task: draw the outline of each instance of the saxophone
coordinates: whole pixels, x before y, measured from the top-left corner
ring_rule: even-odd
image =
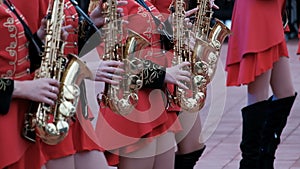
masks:
[[[64,19],[64,0],[54,0],[49,3],[50,7],[48,12],[51,16],[47,18],[47,23],[45,39],[44,51],[42,55],[41,68],[35,72],[35,79],[42,78],[50,78],[58,80],[60,83],[58,98],[54,106],[51,106],[44,103],[36,103],[35,110],[32,110],[26,114],[25,125],[24,124],[23,136],[31,141],[35,141],[35,136],[39,136],[44,143],[51,145],[55,145],[64,139],[67,135],[70,127],[70,123],[75,114],[77,105],[79,100],[79,96],[86,93],[80,93],[79,84],[86,78],[92,79],[92,73],[86,66],[77,56],[70,54],[67,56],[64,55],[64,44],[61,38],[61,30]]]
[[[128,30],[127,35],[123,34],[122,22],[119,17],[117,11],[117,0],[109,0],[104,2],[102,6],[106,21],[106,25],[102,29],[104,33],[104,54],[102,58],[104,60],[112,60],[119,61],[124,63],[124,74],[118,74],[123,77],[119,84],[115,85],[106,83],[104,91],[102,94],[102,98],[97,102],[103,102],[105,106],[107,106],[114,112],[121,115],[126,115],[132,112],[138,101],[138,91],[142,86],[143,81],[142,76],[143,64],[142,60],[135,57],[138,53],[138,51],[148,45],[150,43],[136,33],[132,31]],[[122,43],[123,39],[126,35],[126,41]]]
[[[191,72],[191,78],[190,76],[191,83],[184,83],[190,90],[185,90],[176,86],[175,89],[173,99],[176,104],[180,105],[183,111],[190,112],[198,112],[204,105],[206,97],[207,84],[210,82],[214,74],[221,46],[225,38],[230,32],[228,28],[218,20],[214,26],[210,29],[210,24],[212,17],[212,10],[210,6],[209,0],[198,0],[197,2],[198,10],[196,16],[196,21],[193,28],[189,29],[184,27],[185,10],[185,5],[184,0],[175,0],[175,10],[173,22],[174,44],[174,57],[172,62],[173,66],[179,64],[185,61],[190,62],[190,67],[185,69]],[[193,34],[196,39],[195,47],[187,43]]]
[[[196,37],[196,43],[193,52],[193,57],[197,58],[198,61],[197,65],[199,73],[203,75],[207,79],[206,85],[211,82],[215,73],[216,68],[218,59],[220,54],[221,47],[225,39],[231,32],[229,28],[227,28],[225,24],[218,19],[215,18],[215,22],[213,26],[210,26],[212,19],[213,12],[210,4],[209,0],[197,0],[197,4],[198,10],[196,14],[196,20],[193,29],[193,31]]]

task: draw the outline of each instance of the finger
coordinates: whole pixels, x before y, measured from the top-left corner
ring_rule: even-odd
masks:
[[[96,76],[95,81],[103,82],[114,85],[118,85],[119,84],[119,80],[115,79],[113,80],[106,77],[97,77]]]
[[[181,76],[190,77],[191,76],[191,72],[183,70],[181,70],[180,73]]]
[[[192,9],[188,11],[185,12],[185,17],[187,17],[197,12],[198,10],[198,8],[193,8],[195,9]]]
[[[60,84],[59,83],[56,79],[46,78],[48,79],[45,79],[47,83],[51,84],[49,85],[52,86],[59,87]]]
[[[113,74],[109,73],[106,73],[105,76],[107,79],[113,79]]]
[[[56,86],[51,86],[50,92],[51,92],[57,95],[58,93],[59,95],[59,88],[55,87]]]
[[[70,31],[71,31],[75,28],[71,25],[65,25],[67,26],[63,26],[62,29],[69,32]]]
[[[120,68],[112,67],[108,67],[101,69],[100,72],[105,72],[113,74],[119,74],[124,73],[124,70]]]
[[[124,9],[123,11],[123,8],[117,8],[117,12],[119,13],[123,13]]]
[[[55,101],[54,101],[51,99],[47,97],[43,97],[41,100],[41,102],[45,103],[51,106],[54,106],[55,105]]]
[[[180,76],[176,79],[182,82],[184,82],[189,83],[191,79],[189,78],[191,77],[184,76]]]
[[[47,92],[45,96],[50,99],[53,100],[53,101],[58,99],[58,97],[56,93],[51,92]]]
[[[107,79],[105,82],[112,85],[118,85],[119,83],[119,81],[115,80]]]
[[[216,9],[220,9],[219,8],[217,5],[213,4],[212,8]]]
[[[179,82],[178,81],[177,86],[185,90],[188,90],[188,87],[183,84],[184,83]]]
[[[119,61],[109,60],[111,61],[103,61],[103,64],[105,64],[109,66],[120,67],[124,65],[124,63]]]
[[[121,1],[117,1],[117,6],[123,6],[127,4],[128,4],[128,2],[124,0],[119,0]]]
[[[179,68],[182,68],[186,66],[190,66],[190,63],[188,62],[183,62],[177,66],[179,66]]]

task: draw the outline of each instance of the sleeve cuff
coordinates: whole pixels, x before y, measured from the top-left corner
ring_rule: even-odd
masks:
[[[1,77],[0,82],[0,114],[4,115],[8,113],[10,105],[11,99],[12,99],[12,95],[14,88],[14,81],[10,79],[2,79]]]
[[[164,81],[166,72],[166,68],[163,67],[148,60],[145,60],[144,63],[144,68],[142,74],[143,72],[143,87],[147,88],[158,89],[162,89],[164,85]]]

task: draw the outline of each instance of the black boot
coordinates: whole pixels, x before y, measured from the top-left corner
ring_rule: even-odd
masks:
[[[243,108],[242,111],[243,122],[242,131],[242,140],[240,146],[240,147],[242,154],[242,159],[240,162],[240,169],[258,169],[259,151],[260,144],[261,134],[260,132],[263,126],[264,122],[266,118],[266,111],[268,107],[268,101],[261,101]]]
[[[193,169],[196,163],[201,156],[206,147],[205,145],[202,149],[186,154],[179,154],[175,156],[175,169]]]
[[[280,143],[280,137],[283,130],[286,125],[289,114],[297,94],[297,93],[293,96],[284,98],[272,101],[272,98],[269,99],[269,105],[268,116],[263,128],[262,133],[262,137],[260,151],[260,159],[259,161],[260,169],[274,169],[274,165],[275,153],[277,148]]]

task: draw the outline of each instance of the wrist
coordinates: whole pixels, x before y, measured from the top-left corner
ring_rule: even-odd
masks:
[[[23,86],[22,88],[23,82],[19,81],[14,80],[16,81],[14,81],[14,86],[12,94],[12,98],[25,98],[25,96],[23,92],[24,90]],[[23,91],[22,89],[23,87]]]

